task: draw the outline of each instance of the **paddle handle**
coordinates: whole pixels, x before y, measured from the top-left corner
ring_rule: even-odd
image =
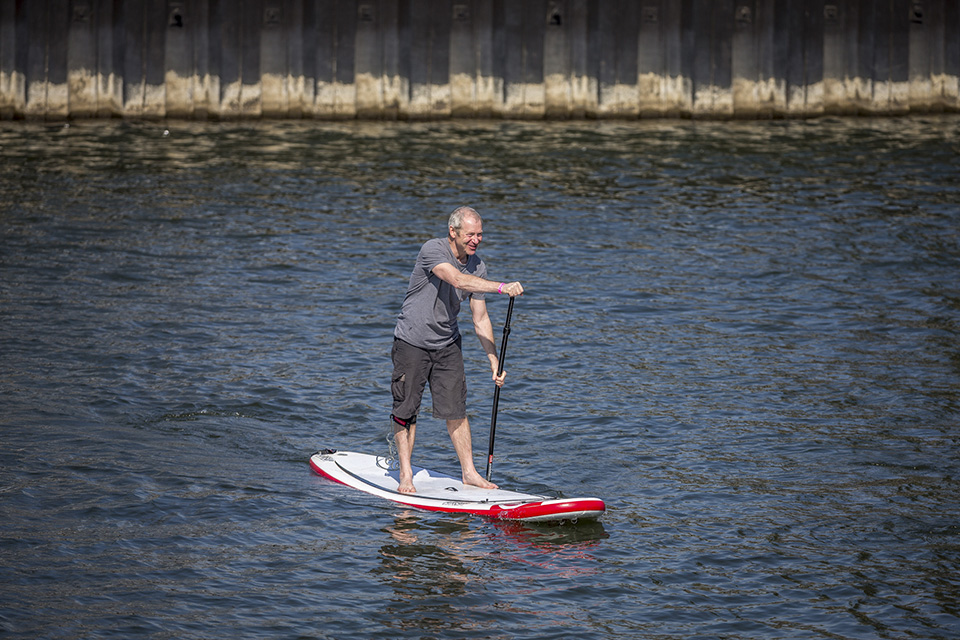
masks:
[[[490,482],[493,457],[497,416],[500,392],[500,386],[496,386],[494,395],[490,428],[488,454],[486,469],[486,480]],[[510,324],[515,298],[511,296],[509,302],[503,330],[503,334],[498,364],[497,377],[503,374],[506,349],[510,330]]]

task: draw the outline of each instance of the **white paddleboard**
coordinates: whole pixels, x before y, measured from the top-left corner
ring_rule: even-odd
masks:
[[[490,490],[463,484],[461,480],[419,467],[413,466],[416,494],[399,493],[399,469],[397,464],[385,457],[345,451],[325,450],[313,455],[310,460],[311,469],[325,478],[406,506],[433,511],[479,515],[492,518],[530,522],[570,521],[596,519],[604,513],[605,506],[602,500],[595,498],[559,499],[498,489]]]

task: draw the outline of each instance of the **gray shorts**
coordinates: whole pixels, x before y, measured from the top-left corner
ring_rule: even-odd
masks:
[[[466,417],[466,398],[467,394],[465,374],[460,338],[450,345],[438,350],[428,350],[420,348],[395,338],[391,354],[394,367],[391,383],[393,398],[393,415],[404,420],[415,419],[419,411],[425,385],[429,381],[433,405],[433,417],[446,420],[462,419]]]

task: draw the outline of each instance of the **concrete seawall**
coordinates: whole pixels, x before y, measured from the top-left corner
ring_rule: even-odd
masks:
[[[0,119],[129,118],[215,118],[434,119],[454,117],[539,118],[627,118],[672,117],[735,118],[808,117],[830,114],[892,115],[919,112],[960,111],[960,1],[951,0],[0,0]]]

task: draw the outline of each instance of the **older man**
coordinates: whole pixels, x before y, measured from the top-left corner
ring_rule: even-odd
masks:
[[[392,382],[394,432],[400,465],[400,492],[414,493],[411,460],[415,437],[417,416],[426,382],[430,384],[434,418],[444,419],[460,463],[463,483],[486,488],[497,488],[479,474],[474,465],[470,427],[466,413],[466,384],[460,334],[457,319],[462,301],[468,299],[475,331],[489,360],[493,381],[499,386],[503,385],[504,375],[497,376],[499,365],[491,322],[486,309],[485,294],[492,293],[516,296],[524,293],[520,282],[505,283],[486,279],[487,268],[476,252],[482,240],[482,219],[471,207],[459,207],[449,216],[447,237],[428,240],[420,249],[397,322],[392,353],[394,367]]]

